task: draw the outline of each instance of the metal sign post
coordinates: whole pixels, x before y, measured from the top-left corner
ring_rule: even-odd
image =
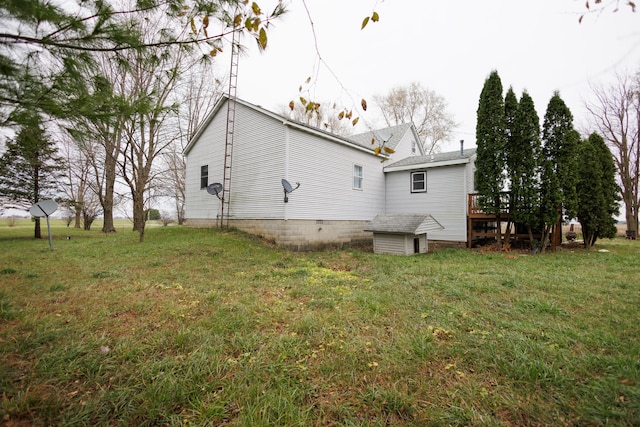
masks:
[[[31,207],[29,211],[33,217],[46,217],[49,241],[50,250],[53,250],[51,230],[50,229],[50,225],[49,216],[55,212],[58,207],[57,203],[53,200],[43,200],[36,203]]]

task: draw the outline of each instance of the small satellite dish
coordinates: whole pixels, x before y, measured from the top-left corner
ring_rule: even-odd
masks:
[[[221,183],[213,183],[209,185],[208,185],[206,189],[209,194],[217,196],[220,200],[220,195],[222,192],[223,187]]]
[[[285,192],[286,193],[291,193],[293,190],[293,188],[290,183],[286,179],[282,179],[282,185]]]
[[[296,187],[294,189],[287,179],[282,179],[281,181],[285,196],[284,198],[284,202],[287,203],[288,201],[288,194],[291,193],[297,189],[300,185],[300,182],[296,183]]]
[[[56,211],[58,207],[57,203],[53,200],[43,200],[34,204],[29,210],[30,214],[34,217],[47,217],[52,214]]]

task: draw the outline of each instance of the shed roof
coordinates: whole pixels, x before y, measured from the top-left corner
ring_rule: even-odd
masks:
[[[392,214],[388,215],[378,215],[364,227],[364,231],[370,231],[376,233],[405,234],[411,234],[416,235],[444,229],[442,225],[429,214]]]

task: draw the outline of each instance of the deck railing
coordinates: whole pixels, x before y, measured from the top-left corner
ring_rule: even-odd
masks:
[[[481,215],[486,214],[480,205],[479,201],[480,195],[476,193],[468,194],[468,215]],[[500,198],[500,214],[508,214],[510,211],[509,203],[510,199],[510,195],[509,192],[502,192]]]

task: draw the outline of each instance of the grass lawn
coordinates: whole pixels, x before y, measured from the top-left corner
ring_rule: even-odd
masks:
[[[150,227],[142,244],[137,234],[124,230],[111,235],[65,228],[61,221],[52,223],[54,251],[50,251],[47,240],[34,240],[31,222],[23,221],[12,227],[0,222],[0,424],[11,426],[50,425],[420,426],[640,425],[640,242],[620,239],[600,241],[594,250],[573,249],[537,256],[452,249],[409,257],[388,256],[353,250],[305,253],[286,252],[239,232],[169,227]]]

